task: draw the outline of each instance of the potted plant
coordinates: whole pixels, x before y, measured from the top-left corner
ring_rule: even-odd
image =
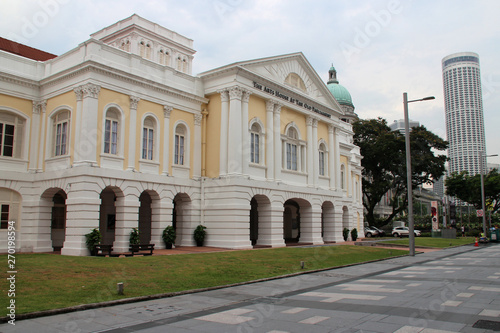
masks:
[[[139,232],[137,228],[133,228],[130,234],[130,238],[129,239],[130,245],[133,245],[140,244],[140,241]]]
[[[100,232],[98,228],[94,228],[91,232],[85,235],[86,239],[86,245],[90,252],[92,256],[96,256],[97,252],[94,246],[100,244],[102,237]]]
[[[199,246],[203,246],[204,241],[206,234],[206,227],[202,225],[199,225],[195,228],[193,236],[198,247]]]
[[[351,234],[351,238],[353,241],[357,241],[356,240],[358,237],[358,233],[356,228],[354,228],[353,230],[352,228]]]
[[[167,226],[164,230],[162,234],[162,238],[165,243],[167,249],[172,249],[172,246],[175,242],[176,236],[176,232],[173,226]]]
[[[343,237],[344,241],[347,241],[349,234],[349,230],[348,228],[344,228],[343,231]]]

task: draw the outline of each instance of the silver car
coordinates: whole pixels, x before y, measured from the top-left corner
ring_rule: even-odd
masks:
[[[409,229],[410,228],[402,226],[404,227],[399,226],[401,227],[394,227],[392,231],[392,235],[395,237],[398,237],[409,236]],[[415,237],[416,236],[420,236],[421,234],[422,233],[418,230],[414,230]]]

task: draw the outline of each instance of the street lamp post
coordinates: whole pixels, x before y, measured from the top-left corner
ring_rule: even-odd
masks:
[[[486,219],[485,202],[485,198],[484,181],[483,177],[484,169],[484,162],[483,160],[487,157],[499,156],[498,155],[498,154],[489,155],[485,155],[485,151],[480,151],[480,170],[481,190],[482,211],[483,227],[483,233],[486,237]]]
[[[410,133],[409,124],[408,107],[408,103],[430,100],[436,99],[432,96],[431,96],[420,99],[408,101],[407,92],[403,93],[404,110],[405,132],[406,158],[407,175],[408,215],[409,241],[409,255],[414,257],[415,253],[415,239],[414,228],[413,209],[412,186],[411,156],[410,145]]]

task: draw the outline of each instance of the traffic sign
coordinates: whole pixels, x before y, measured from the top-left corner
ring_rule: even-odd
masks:
[[[480,210],[476,210],[477,217],[483,217],[483,210],[482,209]]]

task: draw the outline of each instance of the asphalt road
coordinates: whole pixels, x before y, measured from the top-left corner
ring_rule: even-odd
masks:
[[[17,321],[15,326],[4,324],[0,325],[0,332],[33,332],[37,333],[54,332],[111,332],[115,333],[136,332],[144,333],[169,332],[189,333],[210,332],[274,332],[409,332],[439,333],[456,332],[485,332],[500,331],[500,245],[477,246],[466,246],[419,254],[414,257],[403,257],[261,282],[173,297],[38,318]]]

